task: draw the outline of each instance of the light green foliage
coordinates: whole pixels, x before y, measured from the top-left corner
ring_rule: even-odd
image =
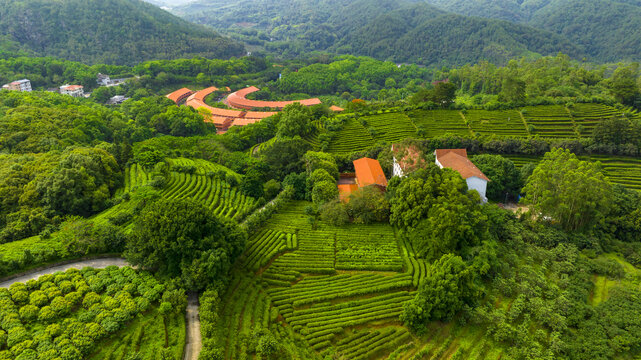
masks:
[[[149,350],[144,359],[155,359],[155,353],[158,349],[168,347],[181,353],[184,345],[184,321],[181,328],[172,324],[182,318],[185,300],[175,296],[179,290],[166,288],[149,274],[138,272],[128,267],[122,268],[110,267],[101,271],[87,268],[81,271],[73,269],[51,275],[45,275],[24,285],[19,283],[12,285],[10,289],[0,289],[0,296],[1,334],[6,334],[6,338],[0,343],[0,347],[6,344],[13,359],[30,359],[32,348],[41,349],[40,355],[47,359],[63,358],[68,359],[103,359],[105,353],[113,352],[117,344],[140,344],[140,338],[113,338],[107,342],[114,346],[100,347],[100,343],[111,334],[116,333],[145,310],[135,306],[142,298],[154,305],[153,309],[141,319],[156,319],[156,329],[161,330],[160,334],[149,327],[145,330],[154,341],[142,347]],[[163,299],[174,303],[179,313],[166,318],[175,341],[165,344],[163,320],[155,309],[161,294]],[[140,319],[133,321],[141,336]],[[101,356],[90,356],[95,350],[100,350]],[[51,296],[42,298],[43,292]],[[33,302],[41,305],[40,310]],[[24,300],[22,293],[27,293]],[[84,300],[79,303],[84,294]],[[25,305],[28,300],[32,303]]]
[[[315,183],[312,191],[311,197],[313,202],[320,205],[330,201],[338,197],[338,189],[335,182],[331,181],[323,180]]]
[[[638,64],[634,64],[626,67],[618,67],[614,72],[609,84],[612,92],[618,102],[627,105],[632,105],[636,104],[641,96],[641,93],[637,84],[636,81],[639,75]]]
[[[611,197],[611,188],[601,169],[600,164],[581,161],[568,150],[557,149],[546,154],[535,170],[524,189],[526,196],[523,201],[532,206],[531,210],[537,216],[546,216],[559,223],[563,228],[571,231],[588,229],[603,220],[607,213]]]

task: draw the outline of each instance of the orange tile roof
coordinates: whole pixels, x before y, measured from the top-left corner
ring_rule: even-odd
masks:
[[[379,185],[385,187],[387,186],[387,180],[379,162],[376,160],[368,158],[363,158],[353,161],[353,162],[359,187],[364,187],[370,185]]]
[[[244,116],[245,118],[260,119],[261,119],[277,114],[277,112],[261,112],[251,111],[247,111]]]
[[[333,105],[331,107],[330,105],[330,110],[336,112],[340,112],[344,111],[344,109],[340,107]]]
[[[436,159],[443,167],[451,168],[459,173],[463,179],[467,179],[471,177],[477,177],[489,181],[491,180],[484,174],[468,159],[466,149],[438,149],[435,151]]]
[[[79,85],[69,85],[60,87],[66,90],[72,90],[83,89],[83,86]]]
[[[252,100],[245,98],[248,94],[259,91],[257,87],[252,86],[237,91],[229,95],[226,99],[227,104],[232,107],[244,109],[261,108],[265,107],[282,109],[288,105],[295,103],[299,103],[305,106],[309,106],[316,105],[321,103],[320,99],[317,98],[291,101],[270,101]]]
[[[235,118],[232,123],[231,126],[244,126],[250,124],[252,124],[260,121],[262,119],[240,118]]]
[[[180,89],[175,91],[165,96],[176,103],[182,102],[181,101],[185,98],[193,94],[193,91],[187,88],[182,88]]]

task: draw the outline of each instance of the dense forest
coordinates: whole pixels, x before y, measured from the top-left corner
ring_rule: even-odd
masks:
[[[64,59],[80,61],[87,63],[124,64],[132,65],[143,60],[178,58],[200,56],[227,58],[244,54],[243,46],[203,27],[196,26],[142,1],[119,0],[93,1],[68,0],[57,2],[34,0],[24,0],[20,1],[2,0],[0,4],[0,35],[20,44],[20,48],[41,56],[53,56]]]
[[[448,13],[422,2],[406,1],[386,1],[374,3],[366,0],[355,1],[331,0],[316,2],[301,0],[292,4],[269,0],[256,1],[239,1],[230,6],[228,2],[208,1],[197,1],[171,10],[187,19],[209,25],[247,43],[249,47],[275,54],[293,57],[315,50],[369,56],[384,60],[425,64],[458,65],[483,59],[503,63],[510,58],[537,54],[550,55],[560,51],[579,58],[584,54],[572,43],[552,33],[508,22],[461,16]]]
[[[639,28],[641,28],[641,2],[634,0],[597,0],[593,1],[565,0],[527,1],[503,0],[499,1],[493,0],[474,1],[454,0],[428,0],[427,2],[445,10],[465,15],[501,19],[524,24],[556,33],[573,42],[592,60],[602,62],[628,60],[638,61],[641,57],[639,50]]]

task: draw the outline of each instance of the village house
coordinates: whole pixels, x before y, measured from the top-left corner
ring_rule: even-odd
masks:
[[[13,91],[17,91],[28,92],[32,91],[30,80],[26,79],[22,79],[22,80],[15,81],[4,85],[3,84],[2,89]]]
[[[110,76],[100,73],[98,73],[97,78],[97,84],[100,86],[108,86],[111,82]]]
[[[380,164],[377,160],[369,158],[362,158],[352,162],[356,173],[350,174],[341,174],[338,182],[339,196],[342,201],[346,201],[352,193],[362,188],[369,186],[373,186],[383,191],[385,191],[387,187],[387,180]]]
[[[112,97],[106,102],[106,105],[119,105],[123,103],[125,101],[130,99],[122,95],[117,95]]]
[[[84,95],[84,87],[80,85],[69,85],[67,84],[60,87],[60,93],[64,95],[69,95],[73,97],[83,97]]]
[[[111,79],[109,75],[101,74],[103,73],[98,73],[97,78],[97,83],[99,86],[103,86],[107,87],[116,86],[127,83],[127,79]]]
[[[441,168],[449,168],[457,171],[466,182],[469,190],[475,190],[480,194],[482,202],[487,202],[486,194],[487,184],[490,179],[485,175],[468,159],[466,149],[437,149],[434,153],[436,157],[435,164]]]

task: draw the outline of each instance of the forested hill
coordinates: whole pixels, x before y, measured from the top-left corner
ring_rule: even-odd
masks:
[[[6,36],[10,40],[22,44],[24,49],[38,54],[91,63],[122,64],[133,64],[145,60],[200,56],[223,58],[244,54],[243,46],[208,29],[190,23],[154,6],[138,0],[0,0],[0,37]]]
[[[583,53],[575,45],[561,37],[550,32],[504,21],[456,15],[444,11],[420,1],[402,0],[355,0],[293,0],[286,3],[276,0],[260,0],[256,1],[238,0],[227,1],[215,0],[198,0],[193,3],[173,9],[175,13],[189,20],[209,25],[247,43],[251,47],[285,55],[294,56],[313,50],[328,50],[333,52],[372,56],[379,59],[426,64],[445,64],[452,65],[485,60],[501,63],[516,56],[526,56],[534,54],[555,54],[560,51],[575,57],[582,57]]]
[[[426,0],[430,3],[444,10],[455,12],[464,15],[470,15],[507,20],[554,32],[570,40],[581,47],[589,58],[595,61],[608,62],[614,62],[622,60],[630,60],[637,61],[641,60],[641,0],[536,0],[478,0],[474,1],[462,0]]]

